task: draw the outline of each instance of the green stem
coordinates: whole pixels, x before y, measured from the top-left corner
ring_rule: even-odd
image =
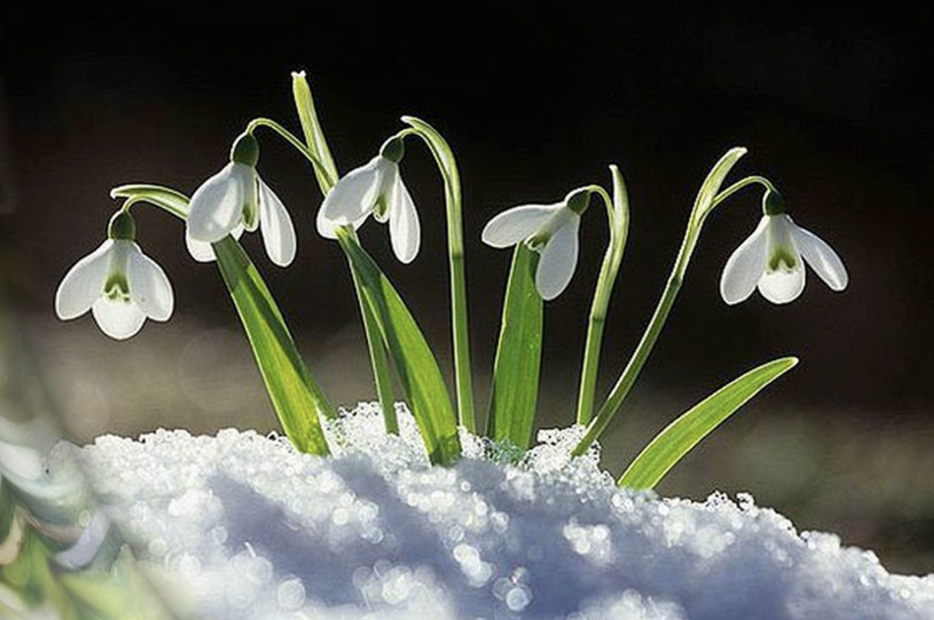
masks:
[[[313,166],[317,177],[322,186],[323,193],[326,195],[325,186],[328,190],[337,182],[329,169],[320,160],[316,154],[299,138],[286,129],[277,122],[263,117],[254,119],[247,124],[246,132],[253,133],[257,127],[265,127],[271,129],[283,138],[306,158]]]
[[[653,348],[675,302],[706,217],[714,208],[738,190],[754,183],[762,184],[771,190],[772,184],[762,177],[752,176],[735,183],[719,194],[719,186],[729,169],[742,154],[738,152],[730,162],[725,156],[708,177],[698,195],[688,223],[684,238],[661,298],[645,331],[632,357],[620,376],[606,400],[590,424],[584,436],[572,452],[573,457],[582,455],[602,433],[629,393]]]
[[[247,125],[247,131],[252,132],[260,126],[270,128],[282,137],[312,163],[322,193],[325,197],[330,190],[336,184],[338,173],[318,124],[315,110],[304,106],[311,105],[310,90],[306,93],[301,91],[307,90],[307,84],[304,89],[300,88],[296,95],[296,102],[307,144],[276,122],[266,118],[256,118]],[[355,271],[350,269],[359,306],[378,398],[383,414],[385,427],[388,433],[398,434],[398,421],[395,413],[392,380],[384,344],[380,336],[375,318],[363,299],[362,290]]]
[[[459,424],[475,434],[477,429],[474,409],[467,306],[462,213],[462,195],[459,174],[452,150],[444,138],[433,127],[417,118],[405,116],[401,119],[413,128],[399,133],[400,138],[413,132],[420,137],[430,150],[443,177],[445,190],[450,282],[452,333],[457,405]]]
[[[365,301],[361,281],[347,258],[360,310],[378,398],[383,415],[385,428],[388,434],[399,434],[399,427],[394,405],[395,400],[391,374],[388,361],[386,348],[381,337],[378,324],[372,311]],[[351,227],[347,227],[352,238],[357,241],[356,233]]]
[[[603,189],[596,186],[606,205],[609,229],[609,240],[598,278],[590,313],[582,366],[576,418],[579,425],[587,425],[592,417],[599,366],[599,362],[608,306],[627,240],[629,218],[628,207],[628,198],[623,180],[616,166],[611,166],[614,183],[614,200]]]

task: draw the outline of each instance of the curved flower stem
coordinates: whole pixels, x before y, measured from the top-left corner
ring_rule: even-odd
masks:
[[[303,76],[297,74],[293,89],[296,93],[296,105],[306,138],[307,144],[275,121],[262,117],[251,120],[245,131],[252,132],[260,126],[271,129],[283,138],[306,158],[313,166],[322,195],[326,196],[337,181],[338,173],[320,127],[314,107],[306,107],[312,105],[307,84],[302,88]],[[351,269],[355,293],[359,305],[378,398],[383,413],[385,426],[388,433],[398,434],[398,424],[394,407],[394,392],[385,347],[379,334],[378,327],[371,311],[364,302],[359,282],[355,272]]]
[[[257,127],[267,127],[275,132],[297,150],[312,164],[324,194],[336,183],[334,176],[328,168],[310,148],[297,137],[275,121],[260,117],[249,122],[245,131],[253,133]]]
[[[757,183],[772,189],[772,184],[762,177],[753,176],[745,178],[719,193],[719,188],[726,175],[739,158],[745,153],[745,149],[732,149],[714,167],[701,187],[690,216],[684,238],[661,298],[635,351],[607,398],[588,427],[585,435],[571,453],[574,457],[582,455],[602,433],[625,399],[639,375],[661,332],[679,292],[688,266],[707,215],[726,198],[746,186]]]
[[[427,145],[435,160],[444,181],[445,193],[449,263],[453,349],[458,415],[459,424],[475,434],[477,429],[474,408],[471,368],[464,255],[461,184],[453,152],[445,139],[429,124],[415,117],[403,116],[401,120],[412,127],[399,132],[398,137],[415,134]]]
[[[607,210],[609,230],[609,240],[598,278],[590,313],[579,390],[576,419],[578,425],[587,425],[592,417],[603,335],[608,305],[624,252],[627,238],[629,219],[628,197],[623,179],[617,167],[613,164],[610,169],[613,176],[614,188],[614,196],[612,200],[602,187],[594,186],[594,191],[602,197]]]
[[[159,208],[183,221],[187,221],[189,198],[182,193],[170,188],[151,184],[128,184],[111,189],[110,196],[114,199],[125,198],[120,210],[128,213],[130,208],[138,203],[145,203]]]

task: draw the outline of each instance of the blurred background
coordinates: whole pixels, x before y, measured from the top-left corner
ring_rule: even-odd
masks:
[[[0,6],[0,308],[25,344],[11,357],[36,369],[28,378],[42,388],[67,437],[82,444],[105,432],[132,435],[168,426],[208,432],[231,426],[274,430],[275,420],[217,270],[189,259],[178,222],[155,209],[136,208],[141,247],[164,267],[176,290],[176,312],[168,324],[149,323],[129,343],[110,342],[87,317],[65,324],[55,319],[51,300],[66,269],[101,243],[114,203],[108,189],[127,182],[157,182],[189,193],[227,162],[228,145],[252,117],[268,116],[299,132],[291,101],[290,71],[306,69],[337,164],[344,172],[368,161],[406,113],[422,117],[442,131],[457,152],[464,188],[472,340],[480,410],[484,410],[509,253],[480,246],[479,231],[492,215],[515,204],[556,202],[571,188],[594,182],[610,187],[607,164],[618,163],[629,185],[632,214],[630,238],[606,332],[603,386],[607,390],[638,340],[663,287],[698,186],[713,163],[732,145],[750,148],[734,175],[764,174],[780,187],[796,221],[825,239],[842,255],[850,274],[849,290],[835,295],[811,272],[802,297],[778,308],[758,297],[728,308],[718,294],[719,273],[732,250],[753,230],[760,216],[758,191],[741,194],[710,218],[669,324],[626,407],[603,440],[605,465],[616,475],[659,428],[716,388],[762,362],[791,353],[803,362],[698,448],[660,487],[660,493],[702,499],[713,491],[747,492],[791,518],[798,528],[838,532],[845,544],[874,549],[887,569],[905,573],[934,573],[934,331],[931,327],[934,212],[931,105],[925,87],[932,74],[931,15],[897,2],[865,9],[824,3],[796,12],[755,3],[686,6],[595,2],[533,11],[438,3],[426,10],[395,3],[278,10],[268,3],[245,10],[215,10],[209,19],[140,4],[120,14],[88,7],[45,10],[7,2]],[[340,250],[314,233],[314,217],[321,200],[309,167],[272,134],[264,133],[259,170],[289,208],[299,233],[299,257],[286,272],[268,263],[257,235],[245,241],[285,313],[310,366],[335,402],[348,406],[374,397],[356,307]],[[450,364],[442,189],[430,157],[412,142],[402,170],[421,214],[424,235],[421,255],[404,269],[392,257],[385,228],[367,223],[361,237],[406,298],[445,365]],[[599,210],[584,220],[581,264],[569,290],[547,306],[541,427],[567,425],[572,419],[587,310],[607,234]]]

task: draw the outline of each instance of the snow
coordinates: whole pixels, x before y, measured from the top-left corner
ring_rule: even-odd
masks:
[[[452,468],[429,466],[410,413],[400,404],[401,437],[385,436],[377,404],[362,404],[326,428],[335,455],[323,458],[297,453],[285,439],[226,429],[212,437],[162,430],[135,440],[105,435],[81,449],[63,444],[56,449],[78,455],[101,502],[101,513],[117,527],[181,618],[286,620],[315,619],[488,619],[647,620],[934,619],[934,578],[890,575],[871,552],[843,547],[835,534],[796,532],[790,520],[742,495],[733,500],[717,493],[701,503],[620,489],[599,467],[597,450],[574,460],[567,456],[580,434],[580,428],[542,431],[538,445],[519,464],[510,462],[515,455],[462,432],[465,456]],[[86,558],[91,534],[69,554],[74,562]],[[93,518],[89,530],[101,532],[101,517]]]

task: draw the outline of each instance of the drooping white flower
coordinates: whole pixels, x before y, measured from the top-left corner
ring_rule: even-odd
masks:
[[[231,150],[231,162],[199,186],[191,197],[186,232],[186,244],[191,255],[199,262],[213,261],[215,257],[210,244],[219,241],[229,234],[238,238],[244,230],[251,232],[260,229],[268,256],[273,263],[283,267],[291,264],[296,252],[296,236],[290,216],[279,198],[257,173],[255,166],[258,159],[258,145],[252,134],[246,133],[238,138]]]
[[[93,252],[80,260],[66,273],[57,290],[55,298],[56,315],[63,320],[73,319],[91,310],[97,324],[106,335],[116,339],[126,339],[136,334],[142,327],[147,317],[157,321],[168,321],[174,308],[174,297],[170,283],[161,267],[143,253],[131,235],[120,231],[126,220],[118,220],[123,216],[129,219],[129,213],[121,212],[112,220],[110,237]],[[132,230],[132,219],[129,225],[121,230]]]
[[[568,285],[576,268],[579,250],[578,231],[582,212],[589,201],[589,195],[575,189],[561,202],[548,205],[523,205],[511,208],[499,214],[489,221],[482,232],[482,240],[491,247],[504,248],[524,242],[540,254],[535,280],[537,290],[545,301],[555,299]]]
[[[402,141],[394,138],[386,143],[379,154],[365,165],[355,169],[339,180],[326,196],[318,213],[316,223],[319,234],[330,239],[336,239],[336,228],[350,225],[355,231],[372,213],[377,221],[389,223],[391,244],[396,257],[403,263],[409,263],[417,256],[420,246],[420,224],[414,204],[401,176],[398,163],[402,155]]]
[[[736,304],[748,298],[756,288],[769,301],[778,304],[791,302],[802,293],[805,283],[805,261],[833,291],[842,291],[848,285],[848,274],[842,261],[833,249],[819,237],[795,224],[791,217],[786,213],[776,192],[768,191],[764,200],[764,214],[755,230],[733,253],[728,260],[722,273],[720,285],[721,296],[728,305]]]

